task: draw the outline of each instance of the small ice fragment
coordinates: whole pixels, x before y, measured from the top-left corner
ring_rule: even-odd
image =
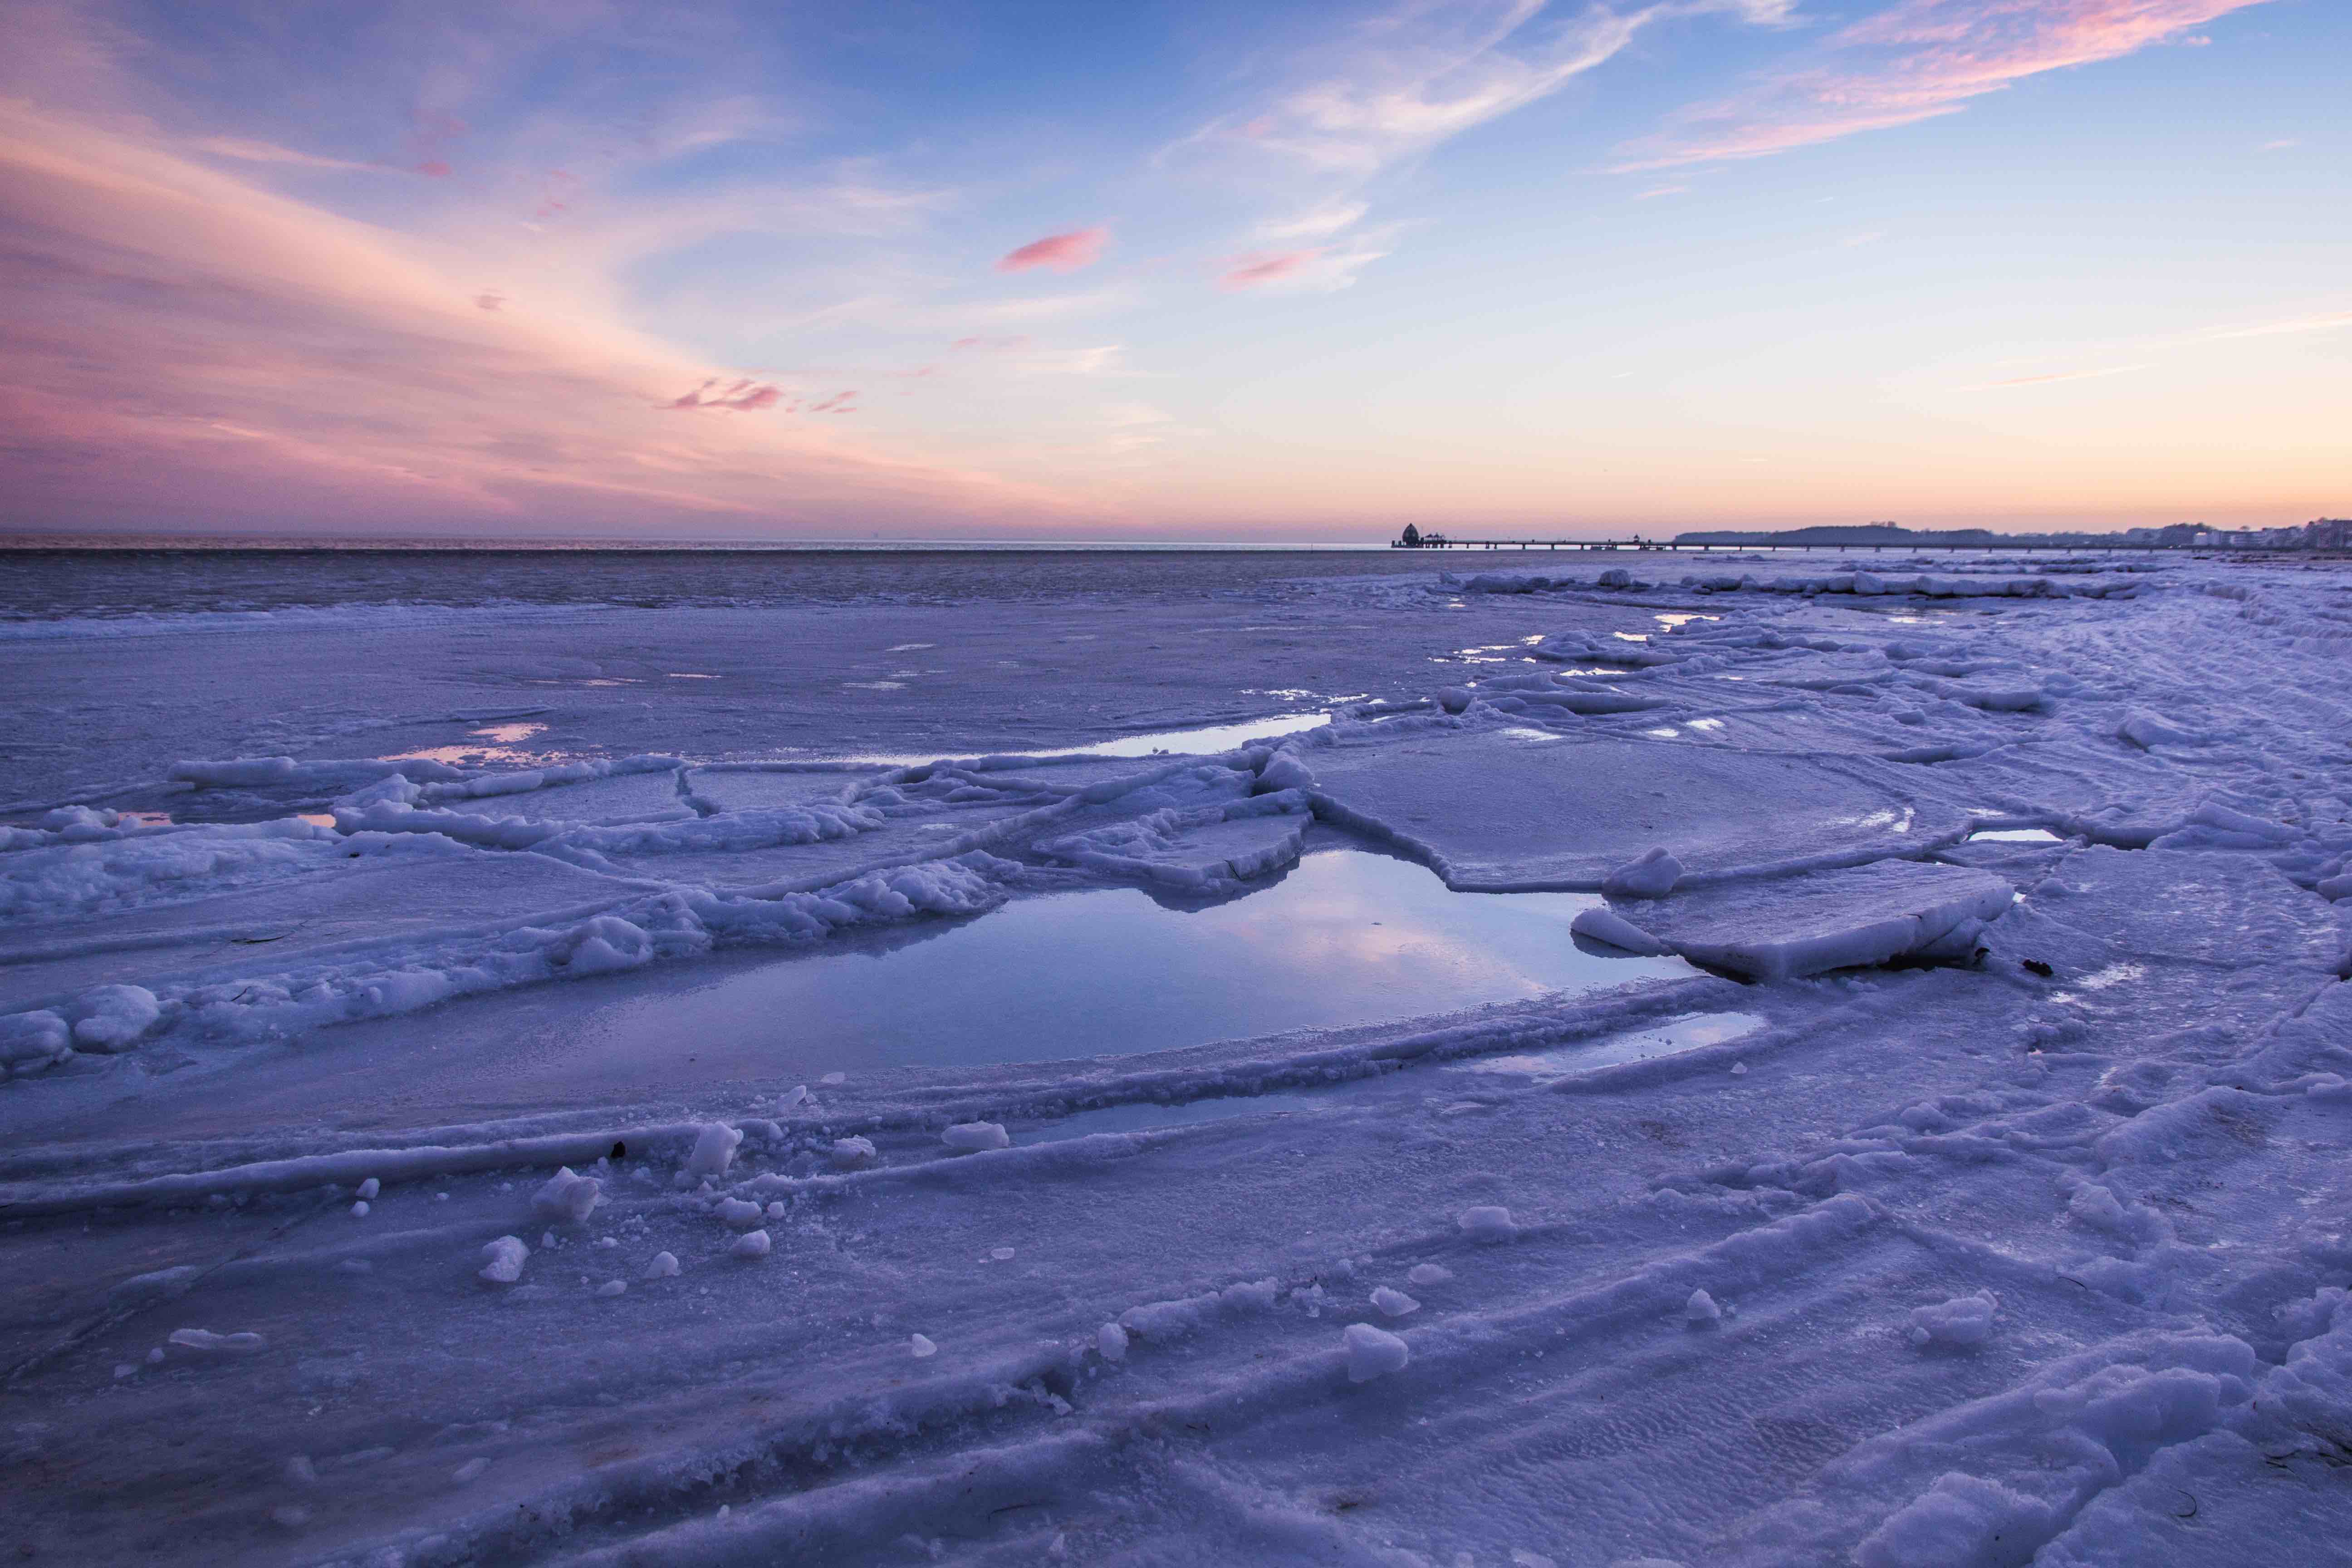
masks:
[[[650,1279],[675,1278],[680,1273],[680,1266],[678,1260],[673,1253],[666,1250],[656,1253],[649,1262],[645,1271],[644,1278]]]
[[[362,1182],[357,1189],[356,1195],[359,1199],[372,1201],[379,1195],[381,1189],[381,1184],[378,1178],[371,1177]]]
[[[776,1107],[780,1112],[787,1112],[813,1103],[814,1096],[805,1084],[795,1087],[779,1097]]]
[[[1984,1342],[1990,1336],[1998,1300],[1988,1290],[1912,1310],[1909,1336],[1915,1344],[1924,1346],[1933,1342],[1957,1345],[1975,1345]]]
[[[1371,1291],[1370,1299],[1372,1305],[1388,1317],[1393,1318],[1404,1316],[1419,1310],[1422,1303],[1390,1287],[1380,1287]]]
[[[717,1209],[718,1217],[730,1227],[738,1230],[747,1230],[758,1225],[765,1213],[758,1203],[730,1198],[721,1200]]]
[[[787,1205],[780,1200],[769,1202],[764,1212],[767,1218],[772,1220],[781,1220],[786,1217],[788,1211]]]
[[[597,1287],[595,1293],[598,1297],[609,1298],[617,1297],[625,1293],[628,1288],[626,1282],[618,1279],[613,1279],[605,1281]]]
[[[462,1464],[452,1472],[452,1481],[458,1485],[467,1485],[477,1479],[488,1468],[490,1461],[486,1458],[476,1458]]]
[[[541,1242],[541,1247],[544,1250],[550,1250],[557,1248],[560,1245],[559,1240],[551,1231],[543,1231]]]
[[[1701,1327],[1718,1323],[1723,1316],[1722,1310],[1706,1290],[1700,1289],[1693,1291],[1685,1307],[1685,1320],[1692,1327]]]
[[[698,1131],[696,1142],[686,1163],[683,1173],[690,1179],[717,1177],[726,1173],[744,1135],[739,1129],[713,1123],[702,1125]]]
[[[365,1217],[371,1211],[371,1205],[367,1201],[362,1199],[353,1203],[349,1212],[355,1217]]]
[[[1636,860],[1608,874],[1601,884],[1604,896],[1613,899],[1661,899],[1670,893],[1682,875],[1683,867],[1664,847],[1654,847]]]
[[[1515,1236],[1517,1228],[1507,1207],[1499,1205],[1475,1205],[1465,1210],[1457,1218],[1457,1224],[1462,1232],[1472,1239],[1486,1243],[1507,1242]]]
[[[1410,1358],[1409,1345],[1401,1338],[1366,1323],[1349,1324],[1342,1335],[1349,1382],[1360,1384],[1403,1369]]]
[[[121,1380],[136,1374],[141,1369],[138,1363],[116,1363],[112,1369],[112,1375],[115,1380]]]
[[[919,1332],[910,1335],[909,1347],[912,1355],[918,1359],[927,1358],[935,1354],[939,1347],[935,1342],[926,1336]]]
[[[1414,1266],[1407,1274],[1408,1282],[1415,1286],[1425,1287],[1441,1284],[1449,1281],[1454,1277],[1452,1270],[1436,1263],[1425,1263]]]
[[[961,1152],[1003,1149],[1011,1145],[1009,1136],[1002,1124],[986,1121],[974,1121],[949,1126],[942,1134],[942,1142],[950,1148]]]
[[[493,1284],[512,1284],[520,1279],[530,1249],[520,1237],[509,1235],[500,1237],[483,1246],[482,1250],[487,1264],[478,1272],[479,1279]]]
[[[993,1261],[1007,1261],[1016,1257],[1016,1249],[1010,1247],[998,1247],[991,1249],[989,1256]]]
[[[830,1147],[829,1161],[836,1169],[846,1170],[857,1169],[872,1163],[877,1156],[877,1151],[871,1140],[862,1136],[855,1136],[835,1141]]]
[[[1732,1076],[1744,1076],[1749,1071],[1745,1062],[1738,1062],[1729,1069]]]
[[[201,1352],[217,1354],[252,1354],[266,1349],[266,1339],[258,1333],[247,1331],[223,1334],[198,1328],[181,1328],[168,1335],[168,1343]]]
[[[1129,1338],[1125,1330],[1116,1322],[1105,1322],[1097,1331],[1096,1338],[1097,1349],[1105,1360],[1114,1363],[1123,1362],[1129,1352]]]
[[[846,1081],[846,1072],[835,1071],[823,1075],[818,1081],[826,1086],[837,1086]]]
[[[601,1201],[602,1184],[596,1179],[577,1174],[565,1165],[535,1192],[532,1201],[534,1212],[541,1217],[562,1223],[583,1224]]]
[[[433,1201],[439,1203],[448,1202],[450,1198],[450,1194],[445,1191],[435,1194]]]
[[[738,1237],[730,1248],[730,1256],[748,1260],[767,1257],[772,1248],[768,1232],[762,1228],[747,1232]]]
[[[148,1364],[161,1364],[165,1359],[165,1352],[161,1346],[152,1348],[145,1358]]]
[[[1672,951],[1668,945],[1638,926],[1608,910],[1597,906],[1580,912],[1570,922],[1570,933],[1639,956],[1661,956]]]

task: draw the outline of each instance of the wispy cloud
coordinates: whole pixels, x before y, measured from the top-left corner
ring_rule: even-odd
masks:
[[[2145,363],[2097,368],[2045,373],[2001,379],[1964,387],[1964,391],[1983,391],[2034,385],[2040,385],[2101,378],[2147,369]]]
[[[1295,276],[1322,255],[1320,248],[1305,250],[1250,253],[1230,258],[1219,279],[1219,286],[1229,290],[1246,289]]]
[[[141,137],[0,101],[0,226],[10,237],[0,285],[25,304],[0,374],[0,522],[73,516],[96,526],[316,524],[399,529],[420,525],[653,527],[730,517],[734,528],[824,524],[850,512],[914,524],[978,516],[1074,517],[1076,505],[1053,490],[859,445],[795,420],[664,417],[661,405],[745,415],[786,410],[790,394],[775,382],[725,376],[624,325],[597,293],[534,285],[530,312],[490,310],[443,262],[471,262],[261,188]],[[856,412],[854,394],[821,399],[826,414]],[[684,401],[659,388],[696,387]]]
[[[384,172],[388,166],[313,154],[259,141],[236,137],[217,136],[200,139],[192,144],[194,152],[248,163],[347,172]]]
[[[1623,171],[1656,169],[1716,160],[1760,157],[1870,131],[1907,125],[1959,110],[1970,100],[2038,74],[2120,58],[2263,0],[1904,0],[1889,9],[1847,26],[1825,40],[1805,66],[1767,77],[1743,94],[1684,112],[1675,130],[1624,149]]]
[[[1360,224],[1371,208],[1368,189],[1383,175],[1486,123],[1543,100],[1622,52],[1645,26],[1667,17],[1720,13],[1753,25],[1786,22],[1794,0],[1669,0],[1622,12],[1597,3],[1571,16],[1559,17],[1543,0],[1406,0],[1346,31],[1296,73],[1293,86],[1212,120],[1163,154],[1164,160],[1210,162],[1223,184],[1255,191],[1269,210],[1253,233],[1272,270],[1260,274],[1247,259],[1225,273],[1223,286],[1244,288],[1306,271],[1271,258],[1305,254],[1295,242],[1332,239]],[[1387,251],[1386,241],[1326,249],[1324,276],[1353,279],[1354,269]]]
[[[1013,250],[995,263],[998,271],[1012,272],[1038,268],[1066,273],[1081,269],[1099,259],[1109,239],[1106,227],[1096,226],[1045,237]]]

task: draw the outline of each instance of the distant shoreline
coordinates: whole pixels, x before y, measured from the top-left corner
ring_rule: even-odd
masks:
[[[435,537],[336,538],[184,535],[0,534],[0,552],[68,552],[95,553],[166,552],[263,553],[270,552],[525,553],[879,553],[1348,552],[1387,553],[1385,539],[1356,542],[1192,541],[905,540],[686,541],[537,538],[481,540]]]

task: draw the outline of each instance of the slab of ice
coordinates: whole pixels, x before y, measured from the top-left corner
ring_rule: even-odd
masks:
[[[1916,801],[1873,773],[1879,765],[1858,759],[1754,755],[1611,738],[1530,747],[1490,731],[1392,743],[1308,748],[1301,752],[1319,810],[1426,854],[1453,885],[1465,888],[1599,887],[1612,871],[1664,842],[1689,871],[1711,873],[1851,853],[1876,838],[1888,838]]]
[[[1965,960],[1974,950],[1986,922],[1999,917],[2015,900],[2011,884],[1981,870],[1908,861],[1890,862],[1750,883],[1730,883],[1642,907],[1641,922],[1696,964],[1760,980],[1777,980],[1912,957],[1933,960]]]

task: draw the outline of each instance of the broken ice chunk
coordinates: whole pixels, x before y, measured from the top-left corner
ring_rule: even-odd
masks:
[[[1419,1310],[1422,1303],[1405,1293],[1388,1287],[1379,1287],[1370,1292],[1370,1300],[1372,1305],[1386,1316],[1392,1318],[1404,1316]]]
[[[647,1280],[677,1277],[680,1271],[679,1261],[673,1253],[665,1250],[656,1253],[647,1265],[644,1276]]]
[[[1580,912],[1570,923],[1570,933],[1638,956],[1660,956],[1674,951],[1668,944],[1607,909],[1595,907]]]
[[[909,1341],[909,1351],[916,1359],[927,1358],[935,1354],[939,1347],[935,1342],[926,1336],[919,1332],[911,1335]]]
[[[1924,1346],[1933,1342],[1962,1346],[1980,1344],[1989,1338],[1998,1300],[1989,1290],[1913,1310],[1909,1337],[1915,1344]]]
[[[1113,1363],[1124,1362],[1129,1348],[1129,1338],[1125,1330],[1117,1322],[1105,1322],[1097,1331],[1097,1348],[1105,1360]]]
[[[768,1257],[772,1249],[771,1238],[765,1228],[747,1232],[737,1238],[730,1249],[731,1255],[740,1259],[754,1259]]]
[[[719,1124],[704,1124],[698,1131],[696,1142],[686,1163],[684,1173],[689,1177],[715,1178],[726,1173],[743,1137],[740,1130]]]
[[[1517,1227],[1507,1208],[1500,1205],[1475,1205],[1464,1210],[1457,1219],[1458,1227],[1470,1239],[1487,1243],[1507,1241],[1515,1236]]]
[[[596,1288],[595,1295],[605,1298],[617,1297],[625,1293],[627,1289],[626,1282],[617,1279],[606,1280]]]
[[[1685,1307],[1685,1320],[1691,1327],[1705,1327],[1718,1323],[1723,1316],[1722,1310],[1706,1290],[1700,1289],[1693,1291]]]
[[[479,1279],[493,1284],[511,1284],[520,1279],[530,1249],[520,1237],[509,1235],[500,1237],[483,1246],[482,1252],[487,1263],[478,1272]]]
[[[1349,1325],[1342,1333],[1349,1381],[1360,1384],[1402,1369],[1410,1361],[1410,1347],[1402,1338],[1363,1322]]]
[[[215,1354],[252,1354],[266,1349],[266,1339],[257,1332],[244,1331],[223,1334],[199,1328],[181,1328],[168,1335],[168,1343],[201,1352]]]
[[[873,1163],[877,1155],[877,1148],[870,1139],[861,1136],[854,1136],[833,1142],[828,1155],[830,1162],[836,1169],[846,1170],[859,1169]]]
[[[1454,1279],[1453,1271],[1442,1265],[1432,1263],[1425,1263],[1414,1266],[1407,1274],[1408,1283],[1423,1288],[1446,1282]]]
[[[949,1126],[942,1134],[942,1142],[949,1147],[961,1152],[1003,1149],[1010,1145],[1010,1137],[1002,1124],[987,1121],[974,1121]]]
[[[543,1218],[563,1223],[579,1224],[584,1222],[601,1200],[601,1183],[593,1178],[580,1176],[565,1165],[535,1192],[532,1201],[534,1212]]]
[[[356,1195],[359,1200],[372,1201],[378,1197],[381,1190],[381,1184],[378,1178],[371,1177],[362,1182],[357,1189]]]
[[[1682,876],[1683,865],[1663,847],[1654,847],[1634,861],[1611,871],[1602,881],[1602,894],[1612,899],[1662,899],[1670,893]]]
[[[719,1218],[731,1229],[746,1230],[757,1225],[763,1216],[764,1211],[758,1203],[730,1198],[721,1200],[716,1210]]]

